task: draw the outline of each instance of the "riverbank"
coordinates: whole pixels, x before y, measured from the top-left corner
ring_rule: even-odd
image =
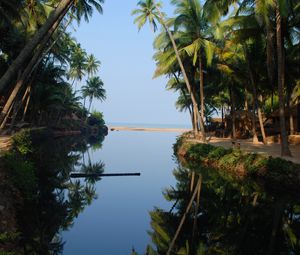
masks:
[[[272,152],[269,146],[261,145],[260,144],[251,146],[250,144],[243,141],[234,141],[234,145],[230,139],[212,139],[209,144],[200,143],[198,140],[190,139],[186,134],[178,138],[177,142],[174,145],[174,152],[182,163],[188,167],[203,169],[213,170],[221,172],[225,172],[233,176],[233,178],[241,178],[239,179],[251,178],[264,183],[269,188],[283,191],[299,192],[300,188],[299,184],[300,180],[300,164],[297,163],[299,159],[294,159],[296,162],[272,155],[267,154]],[[276,145],[274,150],[278,149]],[[297,147],[295,151],[299,151]]]
[[[213,137],[209,140],[209,144],[211,144],[215,146],[220,146],[229,149],[233,147],[237,147],[237,146],[243,151],[250,153],[254,153],[271,156],[274,157],[278,157],[295,163],[300,164],[300,146],[299,144],[295,145],[290,143],[289,147],[293,156],[294,157],[289,157],[281,156],[281,145],[277,143],[269,144],[266,145],[261,142],[254,144],[251,139],[234,140],[234,141],[230,138],[223,138]],[[201,143],[201,141],[197,139],[190,139],[190,138],[186,140],[186,141],[193,144],[200,143]]]

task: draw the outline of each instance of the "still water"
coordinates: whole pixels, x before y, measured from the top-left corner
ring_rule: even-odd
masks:
[[[174,157],[172,147],[178,134],[172,133],[121,131],[123,132],[110,132],[106,138],[93,139],[81,137],[70,137],[62,139],[55,139],[38,135],[33,136],[29,140],[29,150],[22,146],[6,157],[8,167],[14,174],[13,184],[21,191],[24,201],[17,206],[16,213],[19,229],[14,238],[7,238],[5,233],[1,233],[0,248],[18,245],[23,252],[13,254],[31,254],[35,255],[46,254],[128,255],[132,254],[165,255],[185,214],[186,216],[170,254],[187,255],[244,254],[248,255],[259,254],[300,254],[300,197],[298,193],[283,190],[270,184],[266,185],[265,180],[240,179],[225,171],[209,169],[202,163],[180,161]],[[142,176],[75,179],[69,177],[71,172],[90,173],[117,173],[140,172]],[[200,203],[191,195],[198,191]]]
[[[124,172],[140,172],[142,176],[124,177],[103,177],[102,180],[96,183],[96,190],[98,198],[89,206],[75,219],[73,227],[69,231],[63,232],[62,236],[65,242],[63,254],[69,255],[80,254],[121,254],[130,254],[133,247],[142,254],[150,240],[149,236],[147,232],[150,228],[150,220],[149,211],[153,210],[154,206],[167,209],[171,206],[163,197],[162,192],[164,188],[175,183],[175,179],[172,174],[175,164],[172,158],[172,146],[175,141],[178,134],[174,133],[141,132],[123,131],[121,132],[110,132],[104,141],[101,149],[89,149],[91,161],[95,163],[101,160],[105,165],[105,173]]]

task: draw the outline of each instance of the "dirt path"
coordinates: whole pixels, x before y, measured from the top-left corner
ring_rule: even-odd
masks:
[[[280,144],[271,144],[265,145],[262,143],[254,144],[253,145],[252,140],[236,140],[235,142],[236,146],[239,142],[240,146],[240,149],[244,151],[265,154],[275,157],[280,157],[294,162],[300,164],[300,145],[290,145],[290,149],[293,157],[281,157],[280,148]],[[233,148],[232,139],[228,138],[220,138],[212,137],[209,143],[213,145],[225,147],[223,148]],[[189,141],[196,143],[197,143],[201,142],[199,140],[191,139]]]

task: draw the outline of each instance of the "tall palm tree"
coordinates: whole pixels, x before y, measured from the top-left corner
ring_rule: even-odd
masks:
[[[89,55],[86,59],[86,71],[89,77],[94,76],[97,72],[100,66],[101,62],[99,60],[98,61],[92,53],[91,55]]]
[[[83,78],[87,70],[87,55],[85,51],[81,48],[80,44],[76,44],[73,49],[73,52],[71,56],[69,76],[69,78],[73,80],[72,85],[77,79],[77,81],[81,81]],[[76,85],[75,87],[75,92],[76,90]]]
[[[93,77],[89,79],[88,79],[86,85],[82,87],[82,93],[84,98],[89,97],[89,103],[88,112],[90,112],[91,105],[94,98],[99,99],[97,100],[104,101],[106,98],[106,92],[104,88],[103,87],[104,84],[100,77]]]
[[[179,15],[175,19],[174,23],[175,28],[183,32],[181,36],[190,42],[189,44],[184,47],[188,54],[193,57],[193,62],[195,66],[197,59],[198,61],[199,76],[200,92],[200,104],[201,116],[200,120],[201,134],[205,141],[204,116],[204,112],[205,108],[204,103],[204,83],[203,66],[203,62],[206,58],[208,64],[211,64],[212,59],[213,55],[214,45],[211,40],[212,38],[212,34],[208,32],[210,28],[206,16],[202,7],[198,0],[172,0],[172,4],[176,5],[175,13]]]
[[[136,22],[139,28],[140,28],[148,21],[153,28],[154,32],[156,29],[156,20],[161,24],[166,31],[170,39],[181,71],[188,91],[191,96],[191,98],[198,120],[200,120],[200,114],[198,108],[196,99],[192,91],[190,83],[185,69],[178,50],[175,40],[165,20],[164,14],[160,10],[160,4],[156,4],[155,0],[143,0],[136,3],[140,8],[133,11],[131,15],[135,15],[140,14],[135,20],[135,24]],[[197,136],[197,132],[195,129],[195,133]],[[204,139],[204,137],[201,138]]]

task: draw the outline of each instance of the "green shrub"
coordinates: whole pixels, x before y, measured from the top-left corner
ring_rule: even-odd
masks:
[[[211,159],[219,159],[227,154],[231,152],[231,150],[228,150],[222,147],[216,147],[208,154],[208,158]]]
[[[200,159],[207,157],[210,152],[214,149],[214,146],[213,146],[209,144],[194,144],[196,145],[192,145],[190,149],[188,150],[187,155],[190,158],[202,160]]]
[[[105,125],[104,118],[103,120],[103,115],[102,113],[97,111],[93,111],[88,119],[88,125],[92,125],[90,126],[96,125],[101,126]]]
[[[31,152],[32,152],[32,145],[31,132],[28,128],[28,130],[24,130],[20,132],[13,136],[13,145],[14,147],[20,154],[25,155]]]

